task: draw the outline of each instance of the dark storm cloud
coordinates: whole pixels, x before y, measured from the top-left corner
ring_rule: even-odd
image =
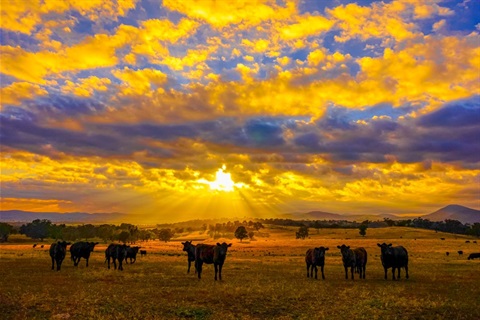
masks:
[[[35,100],[29,100],[25,102],[25,107],[35,113],[40,114],[43,116],[50,116],[54,117],[63,116],[67,116],[89,115],[101,112],[105,110],[105,106],[102,102],[88,98],[80,98],[75,96],[71,96],[56,94],[49,94],[48,97],[40,97]]]
[[[480,96],[476,96],[470,99],[462,100],[447,104],[446,106],[440,109],[422,117],[418,120],[418,125],[424,127],[453,127],[457,128],[471,126],[479,126],[480,120]]]

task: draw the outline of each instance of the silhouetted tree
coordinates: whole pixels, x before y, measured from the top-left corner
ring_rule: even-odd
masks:
[[[248,233],[245,227],[243,226],[239,226],[236,230],[234,234],[234,236],[242,242],[243,240],[244,239],[248,237]]]
[[[44,220],[37,219],[29,223],[21,226],[20,229],[20,233],[25,235],[33,239],[40,239],[40,241],[42,241],[49,236],[49,233],[51,225],[52,224],[50,220],[42,219]]]
[[[249,237],[252,241],[253,239],[255,235],[256,234],[252,231],[251,230],[248,234]]]
[[[9,235],[14,232],[14,228],[13,226],[6,223],[0,222],[0,242],[7,242],[8,240]]]
[[[359,234],[363,236],[367,235],[366,234],[366,231],[368,227],[366,224],[361,224],[359,227]]]
[[[253,222],[253,227],[256,231],[260,231],[259,230],[264,228],[263,224],[260,222],[256,222],[254,224]]]
[[[160,240],[167,242],[174,236],[174,232],[170,229],[160,229],[158,233],[158,236]]]
[[[304,239],[308,237],[309,235],[308,227],[306,226],[301,226],[296,233],[296,239]]]
[[[121,242],[125,243],[129,240],[130,234],[129,232],[124,230],[119,233],[117,237],[120,242],[121,240]]]

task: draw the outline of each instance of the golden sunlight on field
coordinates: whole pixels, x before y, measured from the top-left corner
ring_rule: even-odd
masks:
[[[467,260],[466,256],[480,248],[470,237],[402,227],[368,229],[367,237],[361,237],[356,229],[323,229],[304,240],[294,240],[295,228],[267,226],[254,240],[240,242],[229,237],[213,239],[205,232],[183,232],[168,242],[151,241],[135,243],[148,253],[137,257],[135,264],[124,264],[124,272],[106,268],[104,251],[109,243],[99,243],[92,254],[88,269],[83,258],[75,268],[67,255],[60,272],[50,271],[49,242],[42,248],[32,248],[32,241],[18,236],[11,236],[12,243],[0,244],[0,313],[3,319],[41,319],[45,318],[102,319],[298,319],[479,319],[478,301],[480,276],[478,272],[480,260]],[[198,281],[193,268],[187,275],[187,256],[181,242],[191,239],[194,244],[224,242],[233,244],[228,250],[221,281],[213,281],[214,269],[212,265],[204,265],[202,279]],[[409,253],[409,280],[405,279],[403,269],[401,281],[392,281],[390,270],[388,280],[384,280],[378,244],[384,242],[405,246]],[[345,280],[341,254],[337,245],[363,246],[368,254],[365,279]],[[325,259],[325,281],[306,278],[305,250],[318,246],[329,247]],[[464,255],[458,255],[457,250],[464,250]]]

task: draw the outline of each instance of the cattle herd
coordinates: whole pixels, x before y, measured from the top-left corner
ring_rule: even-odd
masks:
[[[214,265],[215,273],[214,279],[222,280],[222,270],[226,257],[228,248],[233,245],[224,242],[213,245],[201,244],[193,245],[191,241],[182,242],[183,250],[187,253],[188,273],[190,272],[192,261],[194,264],[195,272],[200,280],[204,263]],[[381,263],[384,269],[384,278],[387,279],[387,272],[391,267],[393,280],[400,279],[400,270],[405,268],[405,277],[409,279],[408,266],[408,251],[402,246],[393,247],[392,244],[376,243],[380,250]],[[340,251],[345,272],[345,278],[349,280],[349,270],[351,275],[351,279],[354,280],[354,273],[358,273],[361,280],[366,278],[367,251],[362,247],[352,249],[347,245],[336,246]],[[109,270],[111,260],[114,268],[119,270],[123,270],[123,262],[132,264],[136,262],[136,257],[141,247],[137,246],[132,247],[124,244],[110,244],[105,251],[105,261]],[[305,259],[308,277],[313,278],[317,279],[318,266],[320,268],[323,280],[324,278],[325,254],[330,248],[321,246],[306,250]],[[81,258],[85,259],[87,268],[90,256],[98,242],[81,242],[74,243],[70,247],[71,259],[75,267],[79,264]],[[64,241],[58,241],[51,245],[49,251],[52,263],[52,270],[56,270],[60,271],[62,263],[67,253],[67,246],[72,243]],[[480,253],[473,253],[469,255],[468,260],[480,258]],[[140,250],[141,256],[146,256],[147,250]],[[397,277],[394,275],[397,269]]]

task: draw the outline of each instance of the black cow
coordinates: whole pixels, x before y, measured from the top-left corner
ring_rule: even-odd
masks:
[[[228,244],[224,242],[222,244],[218,243],[216,245],[212,245],[200,244],[196,245],[195,254],[195,266],[198,274],[198,278],[201,279],[201,276],[203,263],[210,264],[214,264],[215,272],[215,282],[217,279],[217,273],[219,280],[223,280],[221,276],[223,265],[225,261],[228,248],[233,244]]]
[[[192,241],[184,241],[186,242],[182,242],[183,246],[183,251],[186,251],[187,253],[188,268],[187,273],[191,272],[190,271],[192,261],[193,262],[195,262],[195,252],[196,246],[192,244]],[[195,271],[196,273],[196,268]]]
[[[146,250],[140,250],[141,257],[142,256],[146,256],[147,252]]]
[[[381,258],[382,264],[384,268],[385,274],[385,279],[387,279],[387,269],[392,267],[392,279],[395,280],[395,269],[398,269],[398,279],[400,279],[400,269],[405,267],[406,274],[406,278],[409,279],[408,268],[408,253],[406,249],[402,246],[392,247],[392,244],[378,244],[377,242],[377,246],[381,248]]]
[[[446,252],[446,256],[449,256],[449,252]]]
[[[311,249],[307,249],[305,259],[307,270],[307,277],[313,277],[313,271],[315,271],[315,279],[318,279],[317,276],[318,269],[316,268],[319,266],[321,270],[322,275],[322,279],[325,280],[324,272],[325,258],[325,253],[330,248],[321,246],[322,247],[318,247]]]
[[[79,263],[81,258],[84,258],[86,261],[86,267],[88,267],[88,263],[90,255],[90,253],[94,251],[94,247],[99,243],[97,242],[85,242],[81,241],[81,242],[74,243],[70,248],[71,258],[74,264],[74,266],[78,266]]]
[[[57,271],[60,271],[61,267],[61,265],[65,257],[66,253],[66,249],[67,245],[70,245],[70,242],[62,241],[58,241],[58,242],[51,244],[49,251],[52,262],[52,270],[55,270],[54,265],[56,261],[57,267]]]
[[[139,246],[136,246],[132,247],[128,247],[127,250],[127,254],[125,260],[125,261],[128,265],[128,259],[130,259],[130,264],[132,264],[136,262],[136,257],[140,248],[142,248]]]
[[[473,253],[469,255],[468,260],[472,260],[478,258],[480,258],[480,253]]]
[[[114,266],[115,269],[117,269],[116,260],[118,260],[119,264],[118,270],[122,271],[124,269],[123,268],[122,264],[124,259],[126,259],[128,246],[124,244],[123,245],[117,244],[110,244],[106,250],[105,252],[106,262],[108,262],[108,269],[110,269],[110,259],[112,259]]]
[[[468,240],[466,240],[465,243],[470,243],[470,241]]]
[[[348,268],[351,268],[351,277],[354,281],[354,270],[360,274],[360,278],[365,280],[365,275],[367,259],[367,252],[363,247],[352,249],[348,246],[342,244],[342,246],[336,246],[341,250],[342,258],[343,263],[345,271],[345,278],[348,279]]]
[[[34,248],[38,245],[36,244],[37,243],[33,244],[33,248]]]
[[[459,250],[458,253],[459,255],[463,255],[463,251],[461,250]]]

